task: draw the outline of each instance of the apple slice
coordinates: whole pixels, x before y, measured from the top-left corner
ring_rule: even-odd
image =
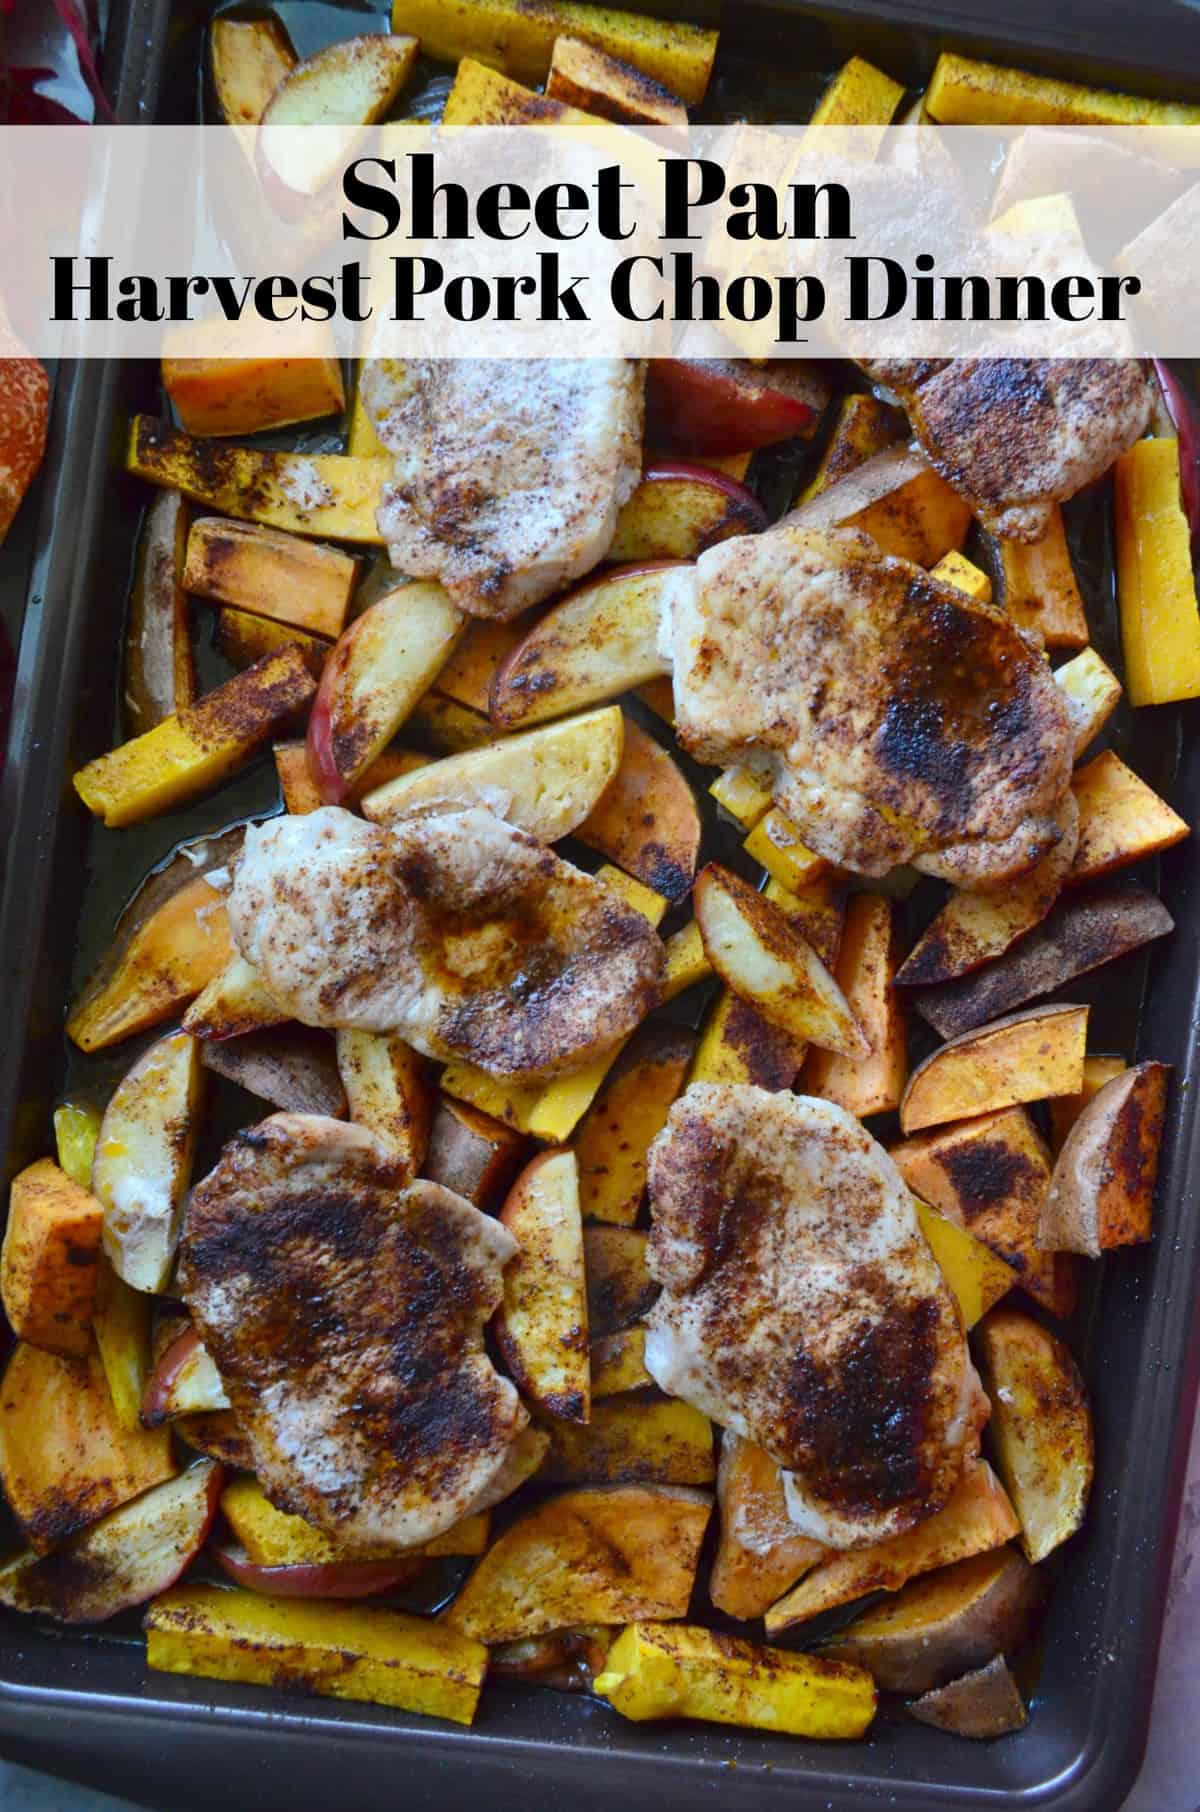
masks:
[[[505,1269],[503,1302],[494,1323],[499,1349],[522,1393],[549,1414],[583,1424],[590,1416],[590,1376],[587,1303],[577,1164],[570,1149],[542,1152],[521,1172],[498,1217],[519,1243],[519,1254]]]
[[[23,1612],[43,1614],[69,1624],[101,1622],[170,1588],[201,1550],[215,1516],[222,1482],[222,1467],[209,1460],[201,1460],[179,1475],[112,1512],[66,1544],[43,1556],[27,1549],[0,1569],[0,1604]]]
[[[482,804],[543,843],[551,844],[568,835],[589,815],[620,766],[625,724],[619,707],[609,706],[442,760],[399,777],[366,796],[361,806],[366,817],[380,823],[426,805]]]
[[[696,455],[714,455],[756,449],[791,437],[811,437],[830,398],[829,384],[814,362],[782,360],[755,363],[747,359],[656,359],[648,367],[647,412],[651,442]]]
[[[253,1563],[240,1545],[229,1540],[214,1543],[211,1554],[221,1569],[240,1586],[273,1597],[297,1597],[340,1600],[379,1595],[409,1583],[427,1564],[423,1557],[398,1556],[395,1560],[311,1563],[272,1566]]]
[[[194,1327],[189,1327],[167,1346],[147,1380],[142,1399],[142,1423],[153,1428],[176,1415],[227,1410],[230,1404],[218,1371]]]
[[[713,862],[701,872],[694,889],[695,916],[709,961],[725,985],[790,1037],[851,1058],[870,1057],[871,1045],[825,964],[780,908],[731,871]]]
[[[171,1273],[184,1201],[190,1177],[203,1080],[196,1039],[181,1031],[155,1042],[120,1082],[107,1107],[98,1136],[92,1174],[92,1190],[104,1207],[103,1247],[115,1271],[130,1287],[152,1293],[162,1292]]]
[[[658,461],[644,470],[641,481],[620,512],[607,558],[623,562],[675,559],[692,560],[709,548],[732,536],[760,532],[768,526],[768,516],[755,494],[743,484],[714,468],[684,460]]]
[[[272,17],[247,20],[219,17],[212,22],[209,35],[212,73],[218,106],[225,121],[230,125],[257,126],[281,81],[294,69],[297,59],[284,27]]]
[[[313,196],[326,186],[343,167],[362,128],[383,118],[413,69],[418,50],[418,39],[408,35],[367,34],[338,41],[298,64],[281,81],[264,109],[258,139],[258,157],[267,174],[297,195]]]
[[[1153,362],[1167,411],[1174,426],[1179,445],[1180,489],[1182,505],[1190,527],[1193,546],[1200,540],[1200,423],[1193,400],[1168,361],[1156,357]]]
[[[504,730],[520,728],[608,700],[670,671],[657,646],[663,599],[674,575],[688,563],[668,560],[613,568],[570,592],[546,613],[500,664],[492,681],[489,706],[492,722]]]
[[[341,636],[326,663],[309,720],[307,746],[310,771],[323,800],[339,805],[381,752],[431,684],[464,631],[467,622],[440,585],[432,582],[417,582],[400,586],[367,609]]]

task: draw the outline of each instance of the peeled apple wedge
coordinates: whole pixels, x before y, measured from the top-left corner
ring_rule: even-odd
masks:
[[[273,175],[296,194],[313,196],[339,173],[351,150],[359,129],[384,117],[412,70],[419,48],[417,38],[407,35],[367,34],[338,41],[298,64],[277,86],[263,113],[257,144],[258,158]],[[324,128],[302,132],[288,131],[293,127]]]
[[[230,125],[257,126],[277,87],[296,65],[296,55],[282,26],[273,18],[245,20],[219,16],[209,27],[210,56],[217,100],[224,120]]]
[[[1024,1550],[1035,1565],[1078,1530],[1084,1518],[1094,1476],[1094,1445],[1091,1415],[1084,1383],[1065,1343],[1027,1316],[1002,1304],[987,1316],[976,1334],[981,1377],[992,1406],[990,1434],[999,1470],[1020,1521]]]
[[[203,1585],[177,1587],[153,1601],[145,1617],[147,1665],[155,1670],[295,1689],[336,1698],[376,1703],[468,1724],[474,1719],[486,1667],[486,1649],[440,1623],[380,1607],[262,1596],[254,1592]]]
[[[421,581],[400,586],[367,609],[341,637],[326,662],[309,719],[307,745],[309,769],[324,801],[341,804],[360,778],[382,752],[428,688],[465,629],[466,621],[438,583]]]
[[[482,1557],[443,1620],[451,1629],[489,1644],[517,1640],[574,1624],[618,1625],[639,1617],[666,1619],[685,1616],[691,1596],[700,1549],[713,1505],[708,1494],[680,1487],[630,1485],[563,1492],[530,1510],[509,1526]]]
[[[221,1482],[221,1468],[209,1460],[201,1460],[177,1477],[153,1488],[47,1555],[26,1550],[0,1568],[0,1604],[27,1613],[39,1613],[68,1624],[101,1622],[170,1588],[202,1548],[215,1515]]]
[[[496,1319],[496,1336],[502,1356],[523,1394],[551,1415],[586,1424],[590,1414],[590,1377],[583,1241],[576,1158],[569,1149],[542,1153],[521,1172],[498,1217],[518,1241],[519,1253],[505,1268],[503,1302]]]
[[[517,729],[611,699],[669,671],[657,647],[663,592],[683,562],[666,561],[614,568],[576,588],[548,610],[500,664],[492,680],[489,709],[493,723],[503,730]]]
[[[712,467],[686,460],[656,460],[643,471],[641,481],[620,512],[608,556],[615,561],[639,561],[669,559],[691,560],[726,538],[765,530],[768,520],[761,502],[745,484]]]
[[[796,1040],[805,1040],[848,1057],[869,1057],[872,1047],[828,969],[782,911],[740,877],[716,863],[703,869],[694,888],[694,910],[706,953],[717,975],[740,997],[751,1004],[768,1021]]]
[[[512,824],[550,845],[567,835],[587,817],[618,770],[625,731],[621,712],[615,705],[443,760],[401,776],[364,798],[362,808],[367,818],[386,824],[389,819],[428,804],[484,804]]]
[[[813,1738],[849,1740],[863,1735],[873,1719],[877,1697],[874,1681],[863,1668],[785,1650],[765,1648],[697,1626],[638,1622],[625,1629],[609,1651],[603,1672],[594,1681],[593,1690],[624,1716],[637,1721],[673,1717],[686,1717]]]
[[[152,1293],[163,1291],[171,1274],[185,1194],[189,1184],[203,1081],[196,1040],[181,1031],[154,1043],[118,1085],[106,1111],[97,1142],[92,1178],[93,1192],[104,1206],[104,1249],[117,1274],[134,1288]]]

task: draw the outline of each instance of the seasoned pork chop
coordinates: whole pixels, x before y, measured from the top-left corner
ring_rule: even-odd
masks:
[[[931,874],[977,888],[1000,883],[1026,870],[1064,834],[1060,816],[1071,774],[1072,742],[1067,706],[1040,654],[1002,613],[892,556],[857,531],[803,531],[785,523],[765,533],[726,541],[674,576],[664,603],[664,654],[672,664],[679,740],[701,762],[751,761],[770,773],[774,795],[813,849],[838,864],[872,876],[908,861]]]
[[[397,1033],[430,1057],[467,1059],[498,1075],[539,1076],[584,1063],[625,1036],[658,1002],[665,961],[662,943],[648,922],[609,889],[480,806],[440,810],[379,827],[334,807],[249,828],[227,905],[234,942],[287,1014],[307,1024]]]
[[[506,1462],[512,1441],[528,1420],[514,1387],[494,1370],[483,1349],[483,1327],[502,1299],[502,1268],[518,1249],[505,1227],[448,1190],[426,1181],[408,1186],[376,1137],[362,1128],[320,1116],[279,1114],[234,1137],[214,1170],[192,1192],[182,1237],[179,1284],[252,1450],[254,1469],[272,1501],[350,1546],[412,1546],[435,1536],[465,1516]]]
[[[789,1514],[800,1531],[826,1546],[849,1548],[881,1541],[910,1527],[946,1503],[967,1460],[976,1454],[987,1410],[955,1302],[919,1227],[911,1198],[893,1161],[846,1110],[823,1101],[741,1085],[693,1084],[674,1106],[650,1153],[651,1271],[665,1287],[648,1316],[644,1364],[659,1385],[760,1446],[784,1469]]]
[[[613,537],[619,510],[636,486],[641,468],[644,368],[637,360],[545,360],[376,361],[368,367],[363,390],[378,437],[394,459],[394,476],[384,491],[378,519],[394,567],[410,576],[440,579],[460,609],[477,616],[508,619],[560,589],[604,558]]]
[[[1103,474],[1144,430],[1154,395],[1143,365],[1135,359],[1026,360],[883,361],[863,366],[872,379],[900,398],[908,412],[921,447],[933,466],[969,503],[984,525],[1000,537],[1032,542],[1046,532],[1052,505],[1066,500]]]

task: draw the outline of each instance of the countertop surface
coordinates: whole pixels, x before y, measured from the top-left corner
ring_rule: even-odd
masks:
[[[1122,1812],[1200,1812],[1200,1749],[1195,1736],[1200,1714],[1200,1410],[1198,1406],[1170,1588],[1147,1753],[1137,1782]],[[0,1761],[0,1809],[4,1812],[133,1812],[129,1803]],[[172,1812],[168,1806],[155,1812]]]

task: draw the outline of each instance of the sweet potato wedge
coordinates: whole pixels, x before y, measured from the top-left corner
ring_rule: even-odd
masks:
[[[416,806],[432,802],[465,804],[481,800],[496,805],[498,792],[509,795],[504,817],[547,844],[560,840],[583,822],[619,769],[625,725],[618,707],[606,707],[432,764],[402,776],[363,798],[362,809],[367,817],[381,823]]]
[[[234,953],[222,896],[204,879],[206,873],[227,868],[241,850],[241,829],[185,846],[168,865],[145,881],[118,921],[110,945],[68,1014],[67,1033],[83,1051],[95,1052],[171,1017],[222,971]]]
[[[343,1118],[347,1112],[347,1099],[329,1034],[297,1023],[282,1029],[269,1029],[224,1040],[203,1042],[199,1058],[204,1068],[219,1074],[279,1110]]]
[[[1109,749],[1075,772],[1071,786],[1079,807],[1080,827],[1078,846],[1068,878],[1070,885],[1089,881],[1174,846],[1189,835],[1189,825]]]
[[[311,775],[305,742],[294,739],[274,744],[273,751],[282,794],[287,809],[291,814],[302,815],[317,810],[325,803]],[[347,792],[343,802],[349,809],[357,805],[366,792],[379,788],[398,776],[430,762],[431,757],[393,745],[383,751]]]
[[[336,1033],[337,1065],[347,1097],[350,1119],[377,1134],[409,1177],[416,1177],[424,1162],[428,1145],[431,1114],[431,1093],[425,1062],[402,1039],[363,1031],[342,1029]]]
[[[298,650],[314,680],[319,681],[332,647],[332,642],[267,617],[231,607],[218,610],[213,644],[230,664],[241,672],[267,654],[289,644]]]
[[[296,1689],[331,1697],[384,1704],[469,1724],[474,1716],[486,1668],[486,1649],[442,1624],[379,1607],[264,1597],[254,1592],[188,1584],[155,1599],[145,1617],[147,1666],[156,1670]]]
[[[91,1522],[175,1474],[169,1432],[122,1427],[116,1419],[100,1357],[93,1348],[86,1358],[66,1358],[20,1342],[9,1359],[0,1388],[0,1473],[8,1502],[32,1548],[43,1554]]]
[[[505,1267],[503,1300],[494,1323],[498,1349],[524,1396],[550,1415],[586,1425],[590,1414],[590,1381],[584,1255],[576,1160],[570,1149],[542,1152],[521,1172],[508,1195],[499,1217],[519,1244],[518,1255]]]
[[[926,1693],[907,1708],[910,1716],[920,1722],[962,1737],[987,1740],[1022,1729],[1027,1721],[1027,1713],[1018,1688],[1003,1657],[997,1654],[986,1665]]]
[[[794,1588],[766,1612],[765,1625],[769,1637],[874,1590],[895,1591],[919,1575],[1003,1545],[1019,1532],[1021,1525],[1005,1491],[985,1460],[971,1461],[953,1495],[943,1509],[905,1533],[870,1548],[831,1553],[817,1564]]]
[[[1106,1082],[1082,1110],[1067,1135],[1055,1164],[1037,1230],[1038,1245],[1055,1253],[1078,1252],[1094,1258],[1112,1248],[1149,1241],[1170,1066],[1147,1061]]]
[[[637,1483],[707,1485],[716,1477],[712,1425],[702,1413],[678,1399],[645,1400],[616,1396],[594,1404],[586,1427],[560,1421],[545,1425],[551,1442],[539,1476],[550,1482],[575,1485]]]
[[[813,1043],[848,1057],[870,1056],[870,1042],[829,971],[781,909],[728,869],[710,863],[697,879],[694,894],[695,915],[710,963],[724,983],[791,1039]]]
[[[924,1693],[997,1654],[1010,1653],[1028,1640],[1046,1596],[1046,1583],[1015,1547],[1007,1546],[962,1561],[913,1581],[896,1595],[862,1614],[821,1648],[821,1653],[867,1668],[882,1689],[899,1693]]]
[[[591,1387],[593,1401],[651,1387],[654,1383],[644,1366],[645,1330],[638,1325],[592,1340],[590,1348]]]
[[[1036,542],[1028,543],[987,538],[989,562],[992,568],[997,601],[1020,628],[1038,631],[1049,649],[1078,649],[1086,646],[1090,634],[1067,543],[1061,508],[1054,504],[1047,530]]]
[[[1060,1005],[1033,1009],[985,1024],[950,1040],[913,1071],[900,1108],[901,1129],[906,1133],[949,1121],[977,1116],[1004,1107],[1078,1091],[1082,1081],[1088,1013],[1086,1006]]]
[[[792,525],[809,528],[855,527],[871,535],[885,552],[929,568],[964,543],[971,520],[969,507],[927,463],[922,455],[908,447],[888,447],[804,502],[785,519]]]
[[[1085,1387],[1066,1344],[1030,1318],[1002,1303],[986,1317],[977,1334],[981,1376],[992,1406],[990,1433],[998,1467],[1019,1517],[1025,1554],[1035,1565],[1078,1530],[1083,1520],[1094,1474],[1094,1447],[1091,1416]]]
[[[969,1329],[1019,1281],[1017,1271],[971,1231],[954,1220],[935,1211],[918,1198],[913,1197],[922,1232],[958,1304],[964,1327]]]
[[[1051,1177],[1051,1156],[1027,1111],[1018,1105],[920,1134],[891,1147],[891,1156],[914,1193],[962,1228],[966,1228],[1009,1265],[1024,1288],[1055,1315],[1070,1313],[1076,1294],[1074,1265],[1038,1248],[1037,1231]]]
[[[42,1556],[29,1549],[0,1568],[0,1603],[26,1613],[39,1613],[68,1624],[102,1622],[172,1586],[201,1549],[215,1514],[220,1478],[220,1468],[206,1459],[106,1516],[53,1553]]]
[[[877,1696],[870,1675],[860,1668],[780,1649],[764,1648],[696,1626],[639,1622],[626,1627],[609,1651],[603,1672],[595,1678],[594,1692],[632,1720],[681,1717],[787,1733],[794,1736],[845,1740],[863,1735],[874,1717]]]
[[[665,1123],[670,1106],[683,1087],[695,1042],[686,1032],[656,1027],[638,1034],[623,1052],[576,1131],[573,1143],[578,1164],[580,1209],[584,1217],[631,1228],[636,1219],[645,1192],[647,1151]]]
[[[1054,677],[1066,700],[1074,734],[1074,754],[1077,761],[1103,729],[1123,694],[1121,684],[1096,651],[1089,646],[1056,670]]]
[[[259,357],[205,356],[162,356],[163,383],[185,432],[198,437],[243,435],[340,414],[346,404],[340,363],[335,355],[332,332],[324,325],[309,335],[319,356]],[[172,343],[172,351],[194,339],[203,344],[203,333],[194,330]],[[228,339],[229,329],[221,322],[221,331]]]
[[[1078,845],[1073,828],[1025,875],[987,893],[955,888],[916,944],[895,977],[900,986],[938,985],[968,974],[1004,954],[1022,936],[1042,922],[1051,911],[1070,872]]]
[[[616,1332],[641,1320],[657,1298],[660,1287],[650,1275],[647,1260],[648,1236],[644,1231],[626,1227],[589,1224],[583,1232],[589,1327],[592,1338]]]
[[[1045,920],[1001,957],[973,974],[950,983],[914,992],[916,1010],[946,1039],[964,1034],[1170,932],[1174,922],[1163,903],[1146,889],[1133,884],[1107,883],[1070,893],[1060,900]]]
[[[284,29],[274,16],[247,20],[218,16],[209,27],[209,50],[217,100],[223,119],[230,125],[257,126],[274,90],[295,65],[296,55]]]
[[[701,838],[699,813],[691,787],[671,755],[633,720],[626,718],[621,761],[611,781],[574,834],[584,843],[673,903],[685,898],[692,885]]]
[[[464,635],[438,673],[435,685],[436,692],[458,702],[476,712],[487,715],[495,674],[522,639],[521,628],[513,623],[477,619],[469,623]]]
[[[200,441],[151,417],[139,416],[134,419],[126,462],[128,471],[150,483],[171,488],[224,515],[322,539],[381,546],[375,512],[391,469],[388,459],[333,454],[305,455]]]
[[[180,713],[164,719],[152,729],[87,764],[74,775],[74,785],[87,808],[111,828],[131,825],[183,804],[219,783],[246,763],[271,735],[278,732],[312,697],[316,686],[298,650],[289,645],[257,662]]]
[[[232,522],[220,517],[201,516],[190,526],[182,585],[188,593],[285,623],[328,639],[335,639],[342,631],[358,571],[359,561],[337,549],[255,524]]]
[[[267,1567],[395,1558],[396,1548],[345,1549],[299,1516],[283,1512],[270,1503],[255,1478],[244,1476],[230,1481],[221,1492],[220,1508],[226,1520],[252,1563]],[[482,1555],[487,1545],[491,1517],[485,1512],[469,1516],[426,1544],[404,1552],[427,1557]]]
[[[479,57],[523,81],[539,83],[546,79],[556,40],[566,34],[624,60],[668,87],[690,106],[704,98],[718,42],[718,32],[611,7],[579,4],[577,0],[552,0],[533,11],[519,0],[475,0],[471,6],[447,9],[441,0],[393,0],[392,30],[414,33],[421,41],[424,54],[447,61]]]
[[[13,1181],[0,1259],[0,1300],[16,1337],[66,1356],[85,1357],[89,1351],[104,1210],[94,1195],[71,1180],[53,1161],[42,1159],[20,1172]]]
[[[512,1641],[578,1623],[618,1625],[636,1617],[679,1618],[686,1614],[694,1583],[700,1548],[712,1507],[710,1495],[678,1486],[627,1486],[568,1491],[541,1504],[515,1521],[484,1554],[443,1620],[451,1628],[489,1643]]]
[[[122,679],[123,724],[126,737],[135,737],[195,702],[196,684],[188,611],[182,581],[191,508],[177,491],[163,491],[153,498],[147,510],[139,540],[136,566],[125,633]]]
[[[226,966],[205,988],[184,1014],[183,1029],[202,1041],[225,1039],[280,1025],[288,1018],[265,990],[255,969],[236,953]]]
[[[610,569],[566,594],[535,623],[496,669],[490,690],[488,709],[493,723],[502,730],[516,730],[611,699],[666,671],[657,643],[662,593],[680,562],[665,561]]]
[[[1057,1156],[1069,1132],[1083,1110],[1102,1087],[1129,1067],[1123,1057],[1089,1055],[1085,1058],[1083,1084],[1079,1094],[1057,1097],[1048,1103],[1051,1130],[1050,1147],[1053,1154]]]
[[[463,633],[466,621],[439,584],[419,581],[400,585],[365,610],[341,637],[325,665],[308,724],[307,747],[310,771],[324,801],[337,804],[361,790],[359,783],[415,707]]]
[[[728,1429],[722,1434],[717,1483],[719,1539],[708,1585],[714,1607],[742,1621],[760,1617],[803,1574],[824,1557],[826,1550],[797,1529],[788,1515],[780,1467],[761,1448]]]
[[[837,1103],[861,1118],[896,1108],[904,1091],[908,1070],[905,1007],[893,986],[899,962],[899,934],[893,902],[883,895],[857,893],[847,903],[841,945],[833,975],[849,1009],[872,1048],[870,1056],[852,1057],[820,1049],[810,1051],[801,1080],[803,1092]]]
[[[196,1140],[203,1079],[196,1040],[180,1031],[154,1043],[120,1082],[109,1103],[98,1138],[91,1185],[104,1210],[103,1237],[105,1252],[117,1273],[132,1287],[151,1293],[162,1292],[170,1276]]]
[[[505,1193],[519,1166],[527,1143],[521,1132],[465,1103],[443,1094],[434,1109],[423,1175],[473,1202],[477,1207],[488,1209]]]

